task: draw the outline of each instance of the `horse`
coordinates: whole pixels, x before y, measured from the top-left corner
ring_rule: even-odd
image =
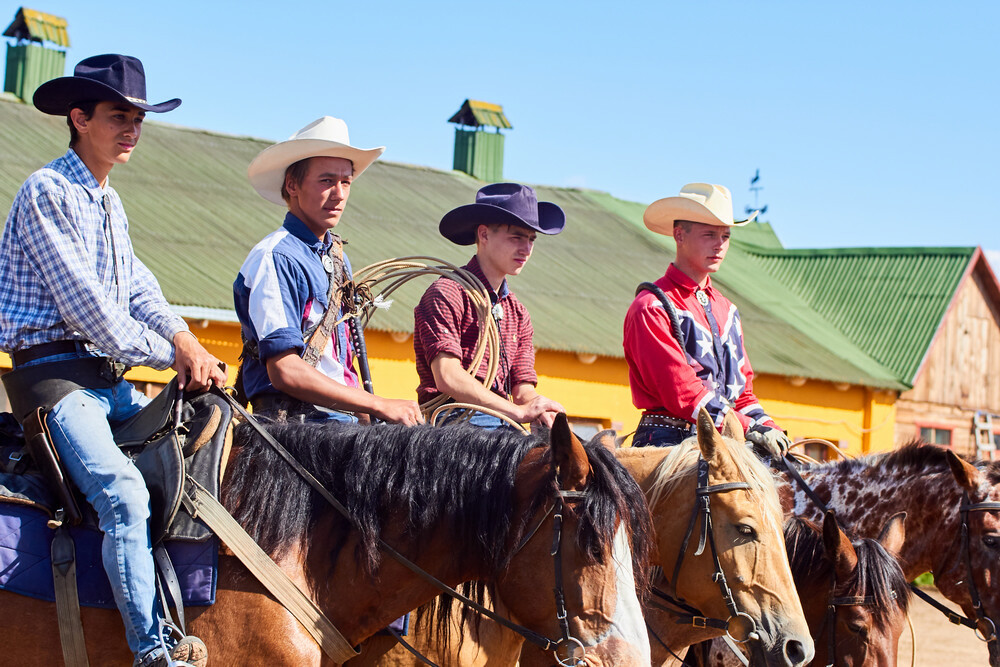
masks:
[[[761,652],[765,665],[803,665],[811,659],[813,648],[800,603],[795,594],[781,532],[781,513],[773,482],[767,470],[743,447],[741,426],[731,418],[719,433],[706,412],[698,420],[698,436],[672,448],[617,448],[614,455],[646,493],[653,518],[658,556],[655,563],[666,572],[673,572],[692,512],[697,512],[700,501],[696,496],[700,459],[706,462],[708,484],[721,489],[733,484],[740,487],[728,492],[712,493],[711,517],[721,570],[727,581],[734,582],[733,595],[739,615],[763,637]],[[419,621],[412,640],[418,649],[440,665],[513,665],[520,639],[487,620],[469,629],[461,649],[442,647]],[[711,617],[728,619],[730,612],[713,580],[714,564],[709,551],[696,556],[697,539],[686,550],[677,590],[687,603]],[[723,634],[725,629],[674,625],[677,615],[646,606],[645,614],[661,614],[667,619],[658,638],[676,652],[692,643]],[[420,663],[400,647],[389,650],[392,639],[376,638],[366,646],[359,666],[414,667]],[[664,664],[671,656],[654,638],[652,642],[654,664]],[[590,441],[615,449],[613,431],[605,431]]]
[[[840,527],[833,510],[824,514],[822,529],[806,519],[792,518],[785,523],[785,541],[795,583],[816,648],[813,664],[841,667],[889,667],[897,664],[898,641],[904,627],[908,611],[910,591],[896,556],[905,539],[904,514],[898,514],[889,519],[877,539],[863,538],[852,542]],[[705,649],[707,655],[695,649],[692,656],[698,664],[707,667],[739,667],[742,663],[722,641],[715,640]]]
[[[836,510],[838,518],[844,526],[856,535],[871,537],[878,535],[882,525],[892,515],[906,511],[907,535],[899,554],[904,575],[908,581],[925,572],[932,572],[937,586],[943,595],[960,606],[968,618],[977,624],[977,635],[988,638],[1000,616],[1000,505],[981,505],[1000,501],[1000,463],[967,462],[949,449],[920,442],[911,442],[892,452],[856,458],[848,461],[807,465],[800,470],[801,476],[825,505]],[[779,490],[786,515],[818,520],[822,511],[801,487],[784,474],[779,474]],[[990,665],[1000,667],[1000,659],[995,642],[989,642]],[[978,617],[973,598],[976,594],[981,600],[982,620]]]
[[[642,493],[609,452],[599,446],[585,447],[572,436],[564,415],[557,418],[549,445],[540,437],[462,427],[342,426],[295,424],[267,426],[268,432],[348,507],[350,522],[334,510],[253,430],[239,426],[223,486],[222,502],[250,535],[313,600],[353,646],[436,595],[440,590],[378,550],[380,539],[450,586],[478,579],[526,629],[548,637],[563,637],[558,608],[565,608],[571,641],[559,641],[557,660],[582,660],[578,664],[649,665],[649,649],[638,600],[651,547],[649,518]],[[303,627],[261,585],[239,561],[221,551],[215,605],[187,608],[187,630],[205,640],[212,665],[333,665]],[[35,641],[5,642],[4,663],[26,665],[59,664],[62,659],[54,604],[0,590],[0,612],[6,637],[35,637]],[[81,609],[90,661],[100,665],[132,664],[117,610]],[[551,664],[552,656],[533,644],[524,648],[522,665]],[[565,593],[564,606],[550,592],[559,584]],[[561,566],[562,583],[554,575]]]

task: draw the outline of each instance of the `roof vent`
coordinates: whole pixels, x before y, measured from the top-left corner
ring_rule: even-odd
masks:
[[[66,20],[57,16],[22,7],[18,11],[13,21],[4,32],[3,36],[14,38],[14,43],[8,43],[4,91],[15,95],[25,102],[30,101],[35,90],[44,82],[64,75],[66,55],[65,49],[70,46]],[[63,50],[43,46],[43,41],[62,48]]]
[[[500,129],[512,129],[511,125],[504,114],[501,105],[467,99],[458,111],[447,122],[457,123],[455,139],[453,168],[468,174],[481,181],[496,182],[503,180],[504,135],[500,133]],[[495,128],[493,132],[485,131],[486,126]]]

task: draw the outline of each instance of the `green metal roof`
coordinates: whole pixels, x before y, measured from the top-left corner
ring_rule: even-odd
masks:
[[[476,100],[466,99],[462,106],[447,122],[473,127],[484,126],[498,127],[504,129],[512,129],[511,125],[503,112],[502,106],[495,104]]]
[[[3,36],[36,41],[48,41],[62,47],[70,47],[67,19],[50,14],[22,7],[18,11],[13,21],[3,33]]]
[[[974,248],[857,248],[790,250],[749,253],[753,260],[806,302],[810,308],[822,315],[862,349],[892,371],[901,382],[911,385],[975,252]]]
[[[156,275],[169,301],[185,313],[233,313],[231,283],[251,246],[280,225],[285,210],[259,198],[246,180],[246,167],[255,155],[272,142],[176,127],[153,120],[145,123],[141,145],[127,165],[115,167],[110,179],[125,203],[136,253]],[[672,238],[651,233],[642,223],[643,204],[625,201],[597,191],[537,186],[539,199],[555,202],[565,210],[569,224],[559,236],[539,236],[531,262],[522,275],[511,279],[511,286],[532,313],[537,347],[544,349],[621,357],[622,320],[638,283],[660,277],[675,254]],[[758,223],[736,229],[727,261],[713,280],[741,309],[748,351],[756,371],[894,389],[907,388],[898,377],[833,321],[838,312],[824,313],[810,305],[811,294],[781,277],[779,257],[800,252],[767,249],[781,247],[769,225]],[[474,250],[449,244],[436,230],[442,214],[471,201],[482,182],[463,174],[377,160],[355,184],[339,231],[348,241],[347,251],[355,267],[398,256],[427,255],[464,265]],[[0,99],[0,211],[7,211],[20,184],[34,170],[65,151],[69,133],[62,118],[47,116],[26,105]],[[374,316],[371,327],[388,331],[412,331],[412,308],[431,279],[414,280],[395,293],[395,306]]]

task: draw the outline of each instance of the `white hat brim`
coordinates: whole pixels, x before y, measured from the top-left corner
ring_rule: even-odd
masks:
[[[332,157],[348,159],[352,162],[354,179],[359,176],[384,152],[385,146],[371,149],[360,149],[338,142],[320,139],[289,139],[266,148],[252,161],[248,168],[248,177],[255,190],[268,201],[283,206],[287,203],[280,196],[287,168],[296,162],[310,157]]]
[[[685,197],[675,196],[658,200],[649,205],[644,212],[643,221],[650,230],[660,234],[671,236],[675,220],[683,220],[716,226],[735,227],[746,225],[757,217],[756,211],[749,219],[741,221],[732,220],[728,221],[719,218],[710,209],[698,202]]]

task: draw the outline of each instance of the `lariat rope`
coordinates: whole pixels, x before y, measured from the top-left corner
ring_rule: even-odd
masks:
[[[477,276],[468,270],[440,259],[427,256],[410,256],[385,260],[371,264],[355,272],[353,277],[355,299],[353,303],[345,303],[344,308],[349,309],[338,323],[355,316],[362,328],[366,328],[372,316],[378,309],[387,307],[391,296],[399,287],[413,279],[424,276],[447,277],[460,285],[472,303],[480,326],[475,349],[469,367],[464,370],[474,377],[488,351],[487,372],[481,383],[488,389],[493,385],[499,369],[500,331],[491,311],[493,306],[489,292]],[[505,415],[485,407],[466,403],[456,403],[446,394],[442,393],[420,405],[421,410],[428,422],[433,424],[439,414],[459,409],[467,409],[466,419],[471,416],[470,409],[497,417],[523,432],[527,432],[523,426]]]

